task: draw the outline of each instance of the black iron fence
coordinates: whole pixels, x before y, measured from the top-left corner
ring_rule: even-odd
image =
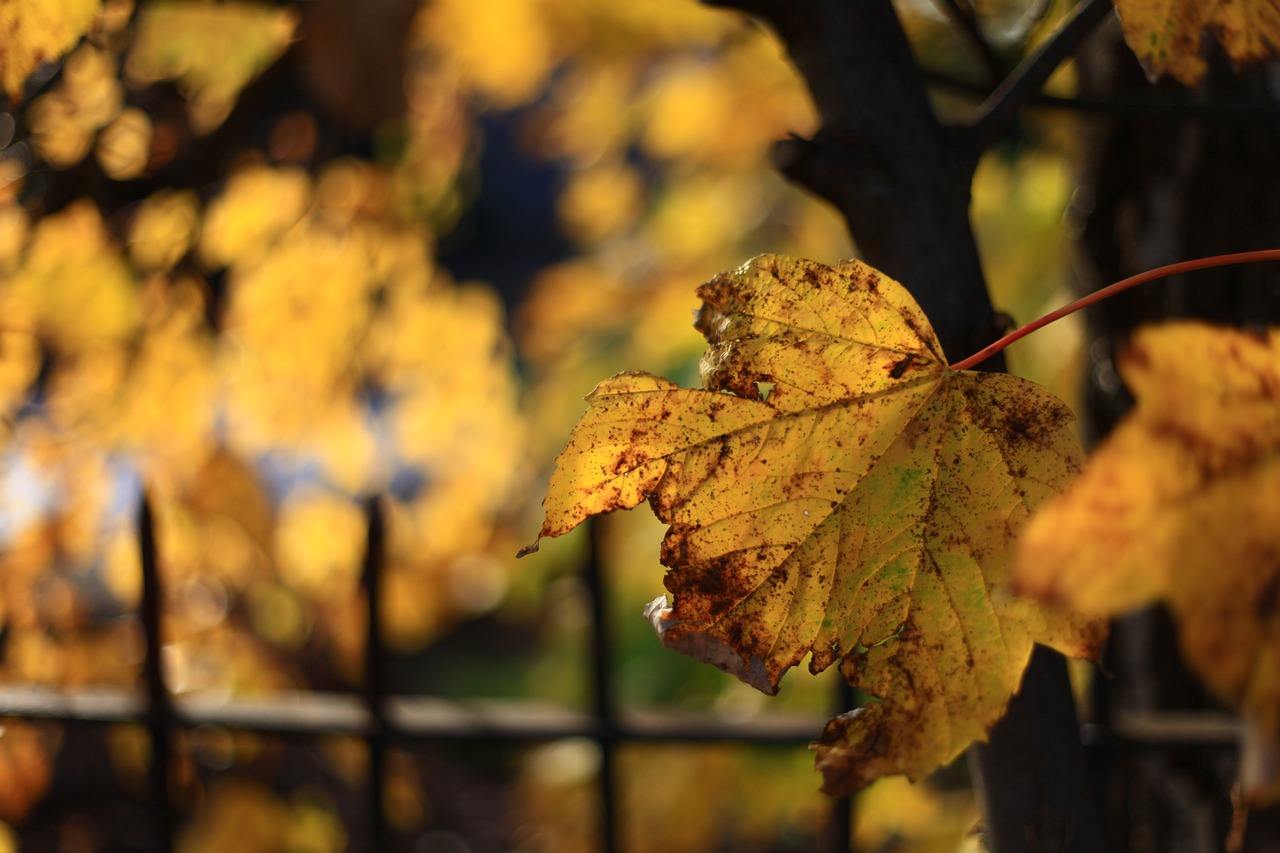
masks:
[[[404,744],[433,742],[537,743],[572,737],[593,741],[599,753],[599,850],[609,853],[622,850],[617,755],[623,744],[660,743],[804,746],[821,733],[822,718],[772,718],[741,720],[620,709],[616,697],[614,650],[605,611],[605,582],[593,533],[584,579],[590,594],[592,703],[587,713],[520,702],[464,702],[391,693],[387,677],[388,654],[379,632],[384,522],[380,501],[367,501],[367,543],[361,575],[361,592],[366,607],[365,678],[360,693],[311,692],[274,700],[226,702],[174,695],[167,686],[162,659],[163,577],[159,567],[151,507],[144,498],[140,507],[138,526],[143,584],[139,614],[147,644],[139,688],[84,688],[66,692],[41,686],[0,685],[0,717],[50,720],[74,724],[140,723],[146,727],[150,743],[149,808],[158,851],[172,851],[182,812],[172,797],[176,734],[205,726],[275,735],[312,736],[343,733],[364,739],[369,752],[369,776],[366,784],[367,838],[352,838],[351,849],[389,850],[391,837],[383,802],[388,750]],[[1239,723],[1227,714],[1161,712],[1117,717],[1101,714],[1083,729],[1084,742],[1094,750],[1185,747],[1232,748],[1238,742]],[[852,801],[833,800],[819,838],[822,851],[850,851],[852,842]],[[837,711],[852,707],[852,692],[841,681],[832,702]]]
[[[385,527],[380,501],[367,501],[367,540],[360,585],[365,608],[364,681],[359,693],[310,692],[277,699],[228,702],[173,695],[167,684],[161,656],[164,590],[150,504],[144,498],[139,509],[138,534],[143,579],[139,613],[146,646],[139,688],[80,688],[69,692],[41,686],[0,685],[0,716],[79,724],[140,723],[146,727],[150,745],[149,806],[158,851],[172,851],[182,812],[173,797],[174,744],[177,733],[206,726],[276,735],[348,734],[363,738],[369,751],[369,776],[366,786],[367,838],[352,838],[352,849],[382,851],[392,846],[383,803],[388,751],[401,745],[430,742],[538,743],[564,738],[584,738],[594,743],[599,753],[599,850],[610,853],[621,849],[617,755],[620,747],[631,742],[803,746],[820,734],[823,718],[729,720],[687,714],[625,711],[619,708],[613,674],[617,668],[605,611],[604,579],[593,540],[583,578],[590,595],[591,705],[587,712],[516,701],[460,702],[424,696],[397,695],[390,691],[387,675],[389,656],[380,632]],[[851,802],[833,800],[822,839],[824,850],[850,850]],[[833,703],[841,708],[850,708],[851,692],[842,685]]]

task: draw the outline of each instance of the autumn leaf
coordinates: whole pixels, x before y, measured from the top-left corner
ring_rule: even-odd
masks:
[[[40,63],[55,59],[70,49],[90,27],[101,5],[100,0],[63,0],[59,2],[44,0],[0,0],[0,42],[5,46],[0,52],[0,73],[5,91],[11,99],[19,99],[25,79]]]
[[[1028,591],[1093,614],[1119,614],[1160,600],[1167,603],[1177,621],[1183,656],[1213,692],[1241,708],[1249,733],[1242,782],[1256,797],[1275,799],[1280,793],[1280,527],[1280,338],[1184,322],[1140,330],[1118,360],[1119,371],[1136,398],[1135,408],[1094,453],[1081,477],[1040,511],[1028,527],[1018,553],[1017,582]]]
[[[1189,86],[1200,82],[1207,68],[1202,49],[1202,35],[1206,30],[1216,38],[1229,58],[1236,63],[1255,63],[1274,56],[1280,48],[1280,2],[1273,0],[1119,0],[1115,4],[1127,42],[1153,81],[1166,74]]]
[[[1099,639],[1095,626],[1014,598],[1007,590],[1014,537],[1030,510],[1060,487],[1076,470],[1079,453],[1067,407],[1037,385],[1006,375],[951,371],[924,315],[902,286],[857,261],[833,267],[766,254],[701,286],[697,326],[712,345],[702,360],[704,389],[686,389],[646,373],[622,373],[596,387],[551,480],[540,537],[564,534],[589,516],[649,501],[656,515],[670,526],[660,552],[673,602],[651,604],[649,614],[667,646],[720,666],[768,694],[776,693],[782,675],[809,654],[814,674],[837,662],[846,678],[877,700],[831,722],[817,749],[828,792],[850,791],[891,773],[920,777],[982,736],[1001,714],[1037,640],[1076,655],[1090,655]]]

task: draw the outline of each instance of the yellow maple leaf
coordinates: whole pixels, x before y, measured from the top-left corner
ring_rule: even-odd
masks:
[[[1152,80],[1167,74],[1187,85],[1196,85],[1203,77],[1207,66],[1202,54],[1202,35],[1206,30],[1218,40],[1227,56],[1235,63],[1258,62],[1276,55],[1280,48],[1280,3],[1275,0],[1116,0],[1115,4],[1127,42]]]
[[[1007,375],[951,371],[924,315],[902,286],[857,261],[833,269],[814,262],[765,255],[702,286],[698,327],[712,345],[702,361],[704,389],[686,389],[647,373],[623,373],[596,387],[552,478],[540,537],[562,535],[589,516],[649,500],[657,516],[671,526],[660,550],[673,600],[652,603],[648,612],[665,645],[721,667],[767,693],[774,693],[783,674],[810,653],[813,673],[838,662],[846,679],[878,700],[832,721],[817,748],[829,793],[857,789],[885,774],[906,773],[915,779],[959,753],[999,718],[1037,640],[1078,656],[1091,654],[1100,638],[1096,626],[1015,598],[1007,589],[1014,536],[1031,510],[1075,473],[1079,454],[1067,407],[1039,386]]]
[[[19,99],[25,79],[39,64],[56,58],[71,48],[89,28],[101,5],[101,0],[0,0],[0,42],[5,46],[0,52],[0,71],[5,91],[11,99]]]
[[[1178,621],[1180,643],[1186,660],[1217,695],[1242,707],[1253,746],[1244,763],[1245,788],[1256,796],[1275,798],[1280,790],[1280,536],[1275,520],[1280,516],[1280,335],[1259,336],[1184,321],[1141,330],[1119,357],[1118,369],[1137,399],[1134,409],[1095,452],[1081,477],[1035,516],[1018,548],[1017,582],[1028,591],[1096,614],[1117,614],[1163,599]]]

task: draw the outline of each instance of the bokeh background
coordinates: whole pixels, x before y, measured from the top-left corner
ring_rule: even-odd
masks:
[[[517,563],[514,554],[535,536],[545,480],[593,385],[621,369],[642,369],[695,385],[702,342],[691,324],[696,284],[765,250],[833,262],[856,253],[835,213],[778,178],[768,159],[772,142],[816,127],[802,83],[769,33],[750,19],[685,0],[312,0],[300,3],[67,0],[94,17],[85,39],[11,88],[0,133],[0,681],[72,691],[139,685],[143,658],[136,509],[144,489],[154,505],[164,587],[164,671],[174,693],[230,703],[303,691],[350,692],[361,686],[365,611],[357,589],[366,536],[362,500],[381,495],[388,517],[382,629],[394,692],[463,700],[518,700],[574,710],[589,707],[590,623],[580,572],[587,540],[576,533]],[[598,753],[588,740],[405,747],[391,753],[385,807],[399,849],[419,851],[596,850]],[[205,726],[181,734],[175,794],[186,817],[177,842],[184,853],[359,850],[368,756],[363,740],[342,735],[287,739]],[[804,747],[633,745],[620,755],[622,837],[627,851],[811,850],[827,807]],[[77,726],[6,718],[0,734],[0,850],[121,851],[146,810],[147,735],[139,725]],[[745,719],[780,714],[830,716],[831,679],[795,672],[771,700],[719,672],[665,652],[639,611],[661,589],[660,524],[641,511],[610,517],[599,529],[619,704]],[[973,212],[997,307],[1023,322],[1069,299],[1063,214],[1073,182],[1074,127],[1067,116],[1035,113],[978,170]],[[859,798],[856,835],[862,850],[958,850],[976,816],[962,766],[916,786],[889,779]],[[962,118],[1002,57],[977,55],[940,6],[905,0],[899,8],[943,114]],[[1018,346],[1012,366],[1072,399],[1079,332],[1063,323]],[[979,3],[992,44],[1011,61],[1053,28],[1059,3]],[[1050,87],[1071,92],[1070,67]]]

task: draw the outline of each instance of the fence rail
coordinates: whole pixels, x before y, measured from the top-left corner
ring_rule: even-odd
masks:
[[[469,740],[542,741],[576,736],[598,738],[607,734],[596,715],[523,700],[499,701],[454,701],[421,696],[389,695],[385,699],[385,716],[391,740]],[[302,692],[294,694],[227,701],[198,697],[176,697],[171,704],[174,723],[188,727],[211,726],[282,735],[339,734],[369,736],[373,731],[373,719],[360,696],[344,693]],[[621,741],[702,743],[735,742],[766,745],[804,745],[821,733],[824,718],[794,715],[736,720],[688,713],[653,711],[626,711],[612,721],[610,736]],[[128,688],[83,688],[68,692],[32,685],[0,685],[0,716],[88,723],[146,722],[148,715],[148,697]]]
[[[579,737],[591,740],[599,747],[600,850],[610,853],[620,850],[620,810],[614,757],[618,746],[627,743],[735,743],[747,745],[803,745],[822,732],[822,717],[786,715],[739,719],[683,713],[623,710],[615,702],[613,649],[604,610],[605,578],[597,557],[599,528],[593,530],[584,578],[591,597],[593,690],[590,710],[582,711],[528,701],[461,701],[389,693],[384,673],[388,657],[378,631],[384,524],[379,500],[367,501],[368,539],[360,583],[366,603],[366,679],[359,692],[342,693],[307,691],[228,702],[199,696],[175,696],[167,687],[161,660],[164,593],[150,505],[144,497],[139,508],[138,525],[143,587],[139,611],[146,641],[142,683],[136,688],[90,687],[62,690],[33,685],[0,685],[0,716],[83,724],[138,723],[147,726],[152,746],[151,792],[159,851],[171,852],[180,816],[169,795],[174,735],[179,730],[210,726],[286,736],[345,734],[362,737],[369,747],[370,765],[366,807],[370,814],[369,850],[387,850],[389,834],[381,806],[386,750],[401,743],[478,741],[516,743]],[[1240,724],[1228,714],[1149,712],[1112,715],[1105,725],[1085,725],[1081,733],[1087,747],[1132,749],[1181,747],[1232,748],[1240,741]],[[851,849],[852,800],[835,800],[821,837],[823,850],[844,853]],[[839,711],[852,706],[851,691],[841,679],[833,702]]]
[[[599,750],[600,850],[610,853],[620,850],[620,812],[615,753],[624,743],[735,743],[747,745],[800,745],[810,743],[822,730],[824,718],[792,716],[732,719],[677,713],[621,710],[615,702],[613,647],[604,611],[605,585],[594,528],[584,579],[591,599],[591,709],[580,711],[525,701],[454,701],[425,696],[394,695],[388,689],[385,670],[389,657],[379,631],[385,525],[380,498],[367,500],[367,540],[360,585],[366,608],[365,679],[358,692],[339,693],[308,691],[229,702],[197,696],[175,696],[167,686],[161,658],[164,590],[150,503],[144,495],[137,510],[142,586],[139,611],[146,647],[139,687],[88,687],[64,690],[35,685],[0,685],[0,716],[87,725],[132,722],[146,726],[151,744],[150,795],[159,853],[171,852],[181,815],[171,799],[170,780],[173,763],[173,736],[181,730],[209,726],[287,736],[347,734],[364,738],[370,755],[365,807],[369,813],[369,842],[353,849],[388,850],[390,835],[383,812],[382,791],[387,749],[404,743],[477,741],[519,743],[577,737],[592,740]],[[850,799],[835,800],[822,837],[824,849],[843,852],[850,850],[852,807]],[[850,691],[842,683],[834,700],[843,709],[850,707]]]

